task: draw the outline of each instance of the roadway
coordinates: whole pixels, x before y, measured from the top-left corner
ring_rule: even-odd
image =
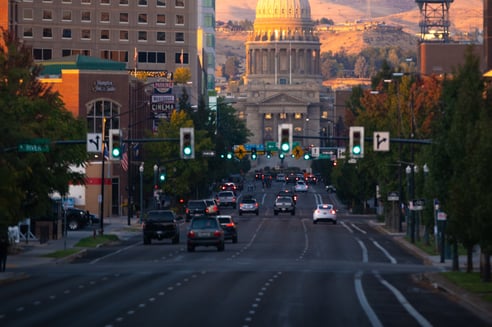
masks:
[[[273,215],[273,201],[277,192],[284,186],[280,183],[273,183],[272,188],[263,190],[258,186],[254,195],[261,204],[259,217],[253,214],[239,217],[234,209],[221,208],[221,214],[232,214],[238,223],[239,241],[235,244],[228,242],[223,253],[213,248],[198,248],[192,254],[186,251],[186,223],[181,224],[181,243],[174,245],[168,240],[144,247],[141,235],[137,234],[117,245],[103,247],[88,251],[85,256],[70,263],[48,264],[27,268],[30,278],[0,287],[0,297],[4,299],[0,311],[0,324],[4,326],[176,326],[444,326],[491,326],[490,322],[483,321],[452,299],[418,281],[417,275],[439,269],[425,264],[403,249],[388,236],[377,232],[365,216],[353,216],[341,211],[338,224],[324,223],[312,224],[311,217],[316,203],[337,201],[320,186],[313,186],[306,194],[299,194],[296,215],[285,214]]]

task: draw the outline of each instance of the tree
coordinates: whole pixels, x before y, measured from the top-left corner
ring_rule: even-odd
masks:
[[[49,214],[50,206],[49,195],[55,191],[63,195],[67,193],[69,183],[84,183],[84,176],[71,171],[70,167],[74,165],[85,165],[87,157],[84,145],[51,145],[49,152],[20,153],[16,151],[18,144],[27,140],[42,138],[52,140],[79,140],[85,138],[86,132],[85,122],[75,118],[65,107],[59,95],[37,79],[42,67],[34,64],[29,50],[22,45],[12,32],[2,31],[2,37],[5,46],[0,48],[0,128],[2,135],[0,142],[0,177],[3,181],[0,185],[0,228],[17,223],[21,219]]]
[[[173,76],[175,84],[185,84],[191,80],[191,72],[189,68],[185,67],[177,67],[174,73],[174,76]]]

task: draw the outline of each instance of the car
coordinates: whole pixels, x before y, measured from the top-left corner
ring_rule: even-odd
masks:
[[[188,222],[189,221],[195,216],[208,214],[208,206],[205,200],[201,199],[203,200],[189,200],[186,206],[185,214],[186,214],[185,220]]]
[[[221,226],[224,231],[224,239],[226,240],[231,239],[233,244],[238,242],[238,236],[237,225],[232,216],[228,215],[220,215],[216,217],[218,219]]]
[[[292,191],[288,189],[284,189],[286,190],[282,190],[277,193],[277,199],[278,197],[287,196],[292,197],[293,200],[296,205],[297,201],[297,194]]]
[[[178,218],[172,210],[151,210],[146,213],[142,223],[143,239],[143,244],[147,245],[151,244],[152,239],[162,240],[165,239],[171,239],[172,244],[178,244],[180,240],[180,234],[179,227],[177,222]]]
[[[220,190],[223,191],[231,191],[236,192],[238,189],[237,185],[235,183],[231,182],[226,182],[228,183],[224,183],[220,186]]]
[[[219,204],[219,206],[230,206],[234,209],[236,209],[236,201],[237,201],[235,193],[232,191],[220,191],[217,196]]]
[[[297,181],[294,187],[294,190],[297,192],[307,192],[308,190],[308,186],[304,181],[298,180],[300,181]]]
[[[307,183],[316,184],[318,180],[318,178],[313,174],[308,174],[306,178]]]
[[[295,215],[295,204],[292,198],[293,197],[287,196],[276,197],[274,204],[274,215],[278,215],[278,213],[282,212],[282,213],[286,212],[290,212],[292,214],[290,215]]]
[[[249,197],[247,198],[243,198],[240,203],[239,206],[239,213],[240,217],[243,213],[255,213],[258,217],[259,213],[259,204],[255,198]]]
[[[99,219],[95,217],[91,218],[91,214],[87,211],[80,209],[72,207],[73,208],[67,208],[65,212],[66,216],[67,228],[70,230],[77,230],[92,224],[98,223]]]
[[[279,182],[284,182],[286,181],[286,177],[285,174],[281,173],[278,173],[276,176],[276,181]]]
[[[212,215],[216,215],[220,214],[219,205],[217,200],[215,199],[205,199],[208,209],[208,214]]]
[[[315,225],[319,221],[327,221],[331,222],[334,224],[338,223],[337,222],[337,216],[336,211],[333,205],[331,204],[318,204],[316,208],[313,213],[313,222]]]
[[[333,185],[327,185],[325,188],[328,193],[335,193],[336,191],[336,187]]]
[[[217,216],[197,216],[191,220],[188,230],[187,235],[187,252],[193,252],[197,246],[216,246],[218,251],[224,251],[225,247],[225,233],[219,222]]]
[[[289,174],[285,176],[285,182],[288,183],[295,183],[296,179],[296,175],[293,173],[289,173]]]

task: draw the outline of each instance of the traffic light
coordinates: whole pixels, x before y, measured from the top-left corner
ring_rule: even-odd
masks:
[[[109,132],[109,147],[110,159],[114,160],[118,160],[121,159],[122,152],[122,148],[120,130],[118,129],[110,129]]]
[[[358,126],[351,126],[350,129],[349,145],[350,147],[350,156],[353,158],[363,158],[364,154],[364,127]]]
[[[194,159],[195,157],[194,144],[194,128],[180,128],[180,155],[182,159]]]
[[[226,156],[227,159],[230,160],[233,158],[233,153],[229,152],[228,152]]]
[[[251,158],[252,160],[256,160],[257,159],[257,155],[256,148],[252,148],[251,151]]]
[[[290,154],[292,149],[291,150],[292,144],[292,132],[293,128],[292,124],[280,124],[279,127],[279,148],[282,153],[286,154]]]
[[[163,182],[166,180],[166,170],[167,169],[164,168],[160,169],[159,178],[160,181]]]
[[[311,159],[311,155],[307,152],[305,152],[303,157],[305,161],[306,160],[310,160]]]
[[[271,151],[267,151],[266,154],[267,159],[270,159],[272,155]]]
[[[285,157],[285,154],[281,152],[279,154],[279,158],[282,159],[286,158]]]

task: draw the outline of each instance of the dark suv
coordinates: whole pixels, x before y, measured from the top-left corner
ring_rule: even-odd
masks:
[[[276,198],[274,205],[274,215],[278,215],[279,212],[289,212],[292,214],[290,215],[295,215],[295,204],[292,198],[293,197],[281,196]]]
[[[177,218],[175,214],[172,210],[153,210],[147,212],[146,216],[143,221],[143,243],[147,245],[147,244],[151,244],[151,240],[154,239],[160,240],[167,239],[171,239],[172,243],[175,244],[179,243],[180,239],[179,227],[177,224]]]
[[[201,216],[209,214],[208,206],[206,201],[204,200],[189,200],[186,207],[186,221],[190,221],[193,217],[197,216]]]

